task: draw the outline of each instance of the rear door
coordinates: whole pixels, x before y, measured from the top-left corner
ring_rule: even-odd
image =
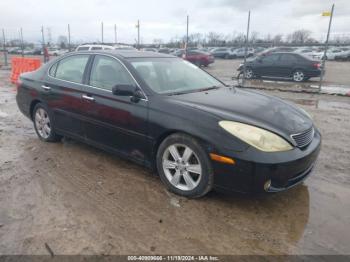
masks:
[[[52,109],[54,116],[55,129],[71,136],[75,136],[84,137],[84,134],[82,124],[82,119],[83,105],[81,97],[83,90],[83,84],[90,55],[83,54],[69,56],[62,59],[49,68],[49,73],[42,86],[43,92],[47,98],[46,100],[49,107]]]
[[[113,57],[104,55],[95,55],[91,66],[91,70],[88,84],[85,88],[82,97],[84,101],[85,117],[84,125],[86,136],[89,142],[96,145],[132,158],[138,162],[143,163],[145,159],[145,154],[148,149],[147,138],[147,130],[148,102],[146,98],[135,102],[128,96],[117,96],[112,93],[112,88],[117,85],[121,84],[133,86],[133,90],[137,88],[137,83],[123,64],[117,59]]]
[[[276,71],[279,74],[276,76],[285,77],[289,77],[291,76],[294,69],[295,68],[297,67],[298,61],[298,57],[294,54],[281,54],[280,58],[277,64]]]

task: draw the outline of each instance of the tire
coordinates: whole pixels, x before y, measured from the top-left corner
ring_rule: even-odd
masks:
[[[227,54],[225,54],[224,59],[229,59],[229,55]]]
[[[54,125],[52,115],[49,110],[44,104],[40,103],[39,103],[35,105],[32,116],[33,120],[34,128],[40,140],[44,141],[45,142],[57,142],[61,140],[62,136],[56,134],[54,130]]]
[[[212,190],[214,178],[212,166],[208,155],[196,139],[188,135],[177,133],[166,138],[159,147],[157,153],[157,170],[162,181],[169,191],[179,195],[191,198],[198,198],[203,196]]]
[[[249,67],[246,68],[246,73],[245,78],[248,79],[253,79],[254,78],[254,74],[253,70]]]
[[[296,82],[301,82],[305,80],[305,75],[303,71],[299,69],[298,69],[294,71],[292,77],[293,81]]]
[[[196,61],[195,64],[196,66],[201,67],[201,62],[200,61]]]

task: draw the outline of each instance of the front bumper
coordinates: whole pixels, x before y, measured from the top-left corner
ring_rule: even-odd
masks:
[[[216,189],[224,191],[232,191],[248,193],[271,192],[277,192],[286,190],[301,183],[311,174],[320,151],[321,145],[321,134],[316,130],[314,140],[304,149],[296,148],[287,152],[269,153],[263,152],[251,147],[243,152],[234,152],[224,149],[217,153],[235,159],[236,165],[225,164],[213,161],[212,163],[214,171],[214,185]],[[269,180],[271,184],[268,188],[264,187]]]

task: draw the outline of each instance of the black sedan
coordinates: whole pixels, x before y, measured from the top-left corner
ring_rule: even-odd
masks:
[[[321,63],[317,60],[313,60],[306,56],[299,54],[287,52],[281,52],[279,53],[268,53],[264,55],[258,56],[246,62],[246,78],[251,79],[255,77],[263,77],[278,78],[291,79],[296,82],[300,82],[305,81],[312,77],[319,77],[321,73]],[[244,69],[244,65],[242,63],[237,70],[243,73]]]
[[[36,71],[22,74],[18,86],[17,101],[19,109],[33,121],[36,133],[42,141],[51,142],[58,141],[64,136],[70,137],[111,152],[158,171],[159,176],[169,190],[178,194],[189,197],[201,197],[212,189],[231,190],[243,192],[275,192],[287,189],[300,183],[311,173],[320,150],[321,135],[306,112],[279,99],[258,93],[226,86],[221,82],[193,64],[173,56],[151,52],[119,51],[88,51],[70,53],[49,62]]]

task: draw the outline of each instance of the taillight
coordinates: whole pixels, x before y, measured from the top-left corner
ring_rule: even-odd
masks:
[[[321,63],[313,63],[313,65],[312,66],[317,69],[320,69],[321,67]]]

